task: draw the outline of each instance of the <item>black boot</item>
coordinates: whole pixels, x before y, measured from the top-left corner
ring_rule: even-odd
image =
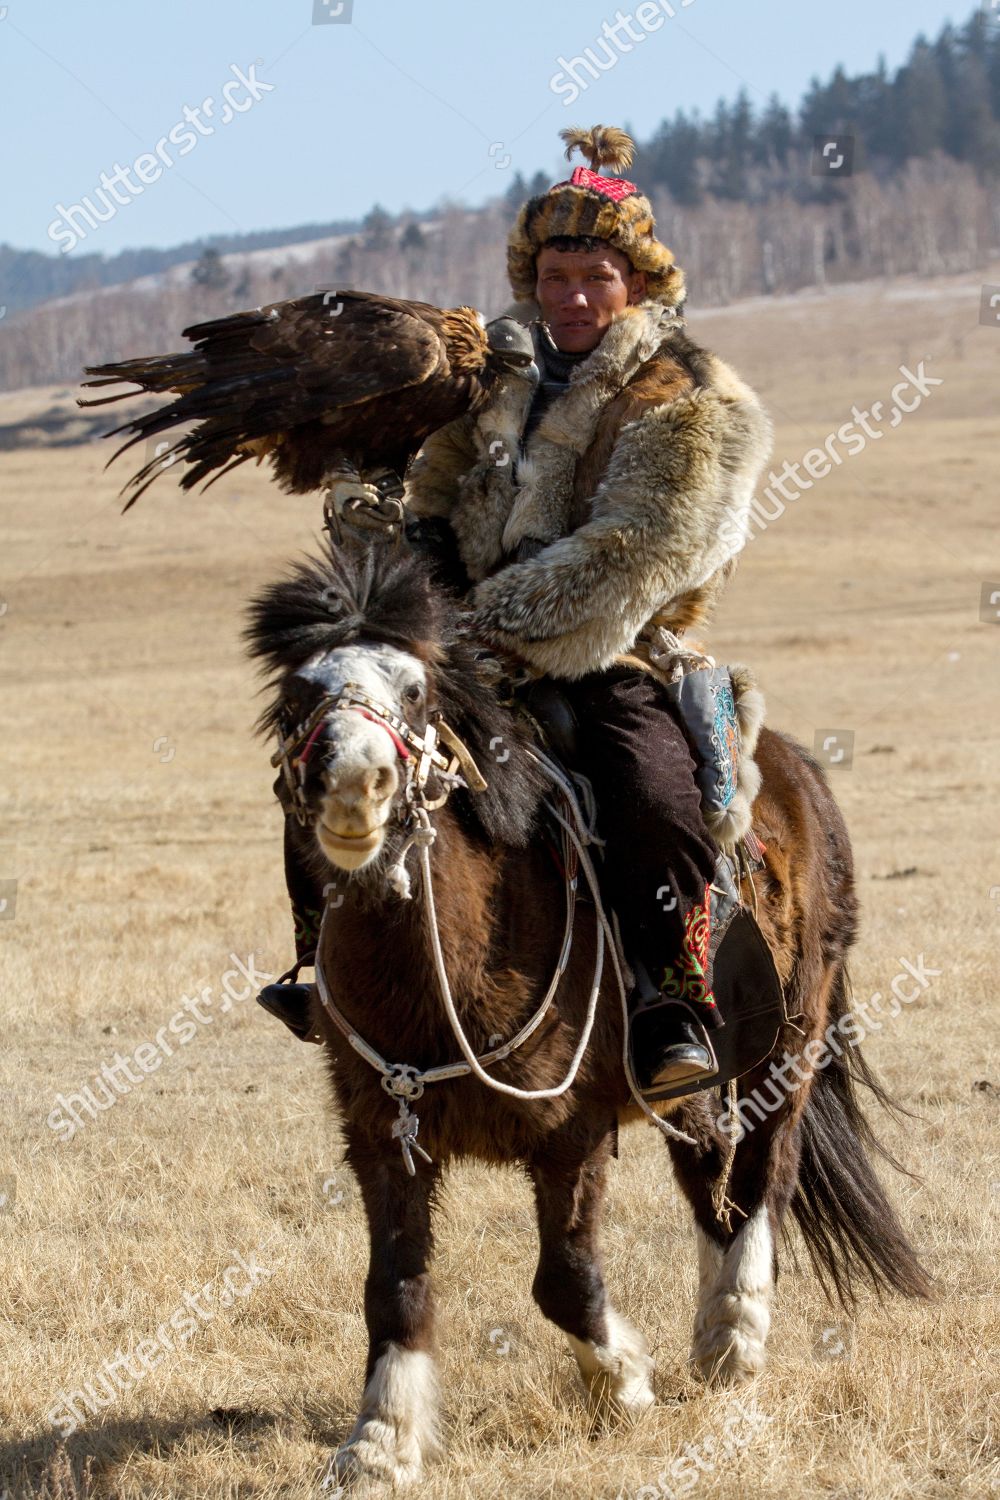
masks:
[[[633,1073],[639,1089],[644,1094],[704,1080],[718,1072],[717,1059],[706,1029],[691,1006],[684,1002],[660,995],[641,963],[634,963],[636,986],[629,1004],[629,1047]]]
[[[312,984],[296,982],[299,971],[302,967],[312,964],[316,954],[308,954],[299,960],[275,982],[264,987],[256,997],[264,1009],[282,1021],[300,1040],[319,1043],[322,1039],[315,1029],[312,1014]]]

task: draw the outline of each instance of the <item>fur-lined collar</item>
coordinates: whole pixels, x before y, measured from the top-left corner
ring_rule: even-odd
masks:
[[[683,326],[675,310],[649,300],[631,305],[618,314],[595,349],[573,368],[563,392],[550,403],[522,449],[521,439],[533,392],[530,382],[512,376],[476,422],[475,437],[481,461],[462,481],[462,495],[450,515],[470,577],[478,582],[489,574],[505,554],[512,555],[522,540],[546,543],[566,534],[570,526],[576,464],[592,443],[602,411],[677,327]],[[541,321],[535,318],[532,330],[535,345],[541,348]]]
[[[648,360],[680,321],[675,313],[659,304],[647,301],[626,307],[614,320],[594,350],[571,370],[565,392],[546,411],[527,448],[529,454],[540,444],[554,443],[579,455],[585,452],[593,438],[597,420],[604,405],[625,386],[643,363]],[[537,321],[532,328],[535,345],[541,345],[541,324]]]

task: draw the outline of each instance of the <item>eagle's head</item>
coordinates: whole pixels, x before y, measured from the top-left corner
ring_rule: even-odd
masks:
[[[534,361],[534,348],[529,328],[512,318],[504,316],[493,320],[486,325],[487,342],[490,352],[490,363],[496,368],[505,372],[516,372],[537,380],[540,375]]]

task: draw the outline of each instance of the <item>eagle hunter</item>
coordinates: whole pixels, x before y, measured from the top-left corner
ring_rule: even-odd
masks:
[[[295,494],[315,491],[337,472],[404,475],[408,463],[431,433],[467,412],[480,409],[497,379],[512,372],[537,378],[529,329],[510,318],[499,318],[488,324],[469,306],[448,309],[356,291],[316,293],[191,326],[183,334],[195,344],[191,352],[154,356],[87,368],[87,388],[130,382],[140,388],[78,402],[91,407],[150,392],[177,398],[137,416],[106,435],[133,434],[112,458],[138,443],[179,426],[189,427],[170,449],[170,462],[187,462],[180,483],[183,490],[216,478],[252,458],[269,458],[282,489]],[[160,453],[143,466],[124,487],[127,511],[166,465]]]

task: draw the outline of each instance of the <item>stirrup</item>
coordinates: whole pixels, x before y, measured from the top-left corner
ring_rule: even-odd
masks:
[[[646,1102],[654,1102],[662,1090],[672,1091],[688,1083],[703,1083],[719,1074],[718,1059],[708,1031],[692,1005],[675,997],[665,996],[654,986],[642,963],[634,963],[633,968],[636,978],[636,984],[629,1010],[629,1056],[633,1076]],[[682,1038],[665,1046],[654,1076],[646,1083],[641,1082],[634,1049],[634,1024],[638,1017],[659,1009],[675,1011],[695,1034],[690,1040]]]
[[[321,1038],[314,1028],[311,1011],[313,985],[296,982],[300,968],[314,963],[316,957],[314,952],[301,958],[275,982],[263,987],[256,997],[257,1001],[267,1012],[283,1022],[298,1039],[307,1042],[319,1043]]]

